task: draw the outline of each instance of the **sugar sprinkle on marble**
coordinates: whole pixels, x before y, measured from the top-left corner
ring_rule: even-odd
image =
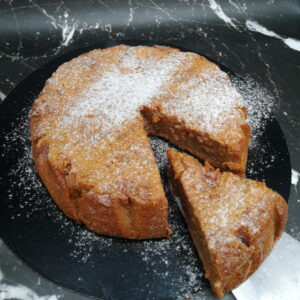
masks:
[[[139,113],[139,108],[144,105],[148,104],[153,97],[159,94],[161,89],[172,77],[178,67],[186,57],[186,54],[182,52],[171,53],[165,57],[160,59],[141,59],[137,58],[135,51],[138,51],[139,47],[127,47],[125,52],[121,58],[118,66],[110,65],[100,74],[96,71],[92,80],[88,88],[84,92],[71,98],[64,94],[60,97],[65,97],[63,101],[65,108],[63,117],[58,116],[54,113],[52,118],[56,118],[59,126],[51,127],[51,135],[60,140],[60,131],[56,132],[55,128],[64,128],[73,132],[76,128],[80,127],[83,121],[86,123],[87,131],[91,127],[98,127],[97,133],[93,132],[93,140],[97,142],[105,137],[108,138],[110,133],[120,127],[124,122],[134,119]],[[89,60],[87,64],[83,64],[79,59],[75,59],[74,62],[76,71],[73,76],[76,78],[82,76],[81,72],[93,65]],[[59,76],[64,76],[65,68],[60,68],[52,79],[47,81],[49,85],[55,85]],[[53,113],[59,110],[56,101],[49,101]],[[43,113],[43,109],[49,109],[42,102],[37,110]],[[80,136],[73,134],[73,139],[81,140]],[[49,130],[48,126],[45,131]],[[86,60],[89,58],[82,58]]]
[[[172,74],[185,56],[177,54],[169,56],[161,61],[154,60],[146,61],[141,61],[135,58],[134,54],[130,53],[123,57],[121,68],[130,68],[134,70],[130,72],[121,72],[119,68],[114,67],[108,72],[90,86],[88,93],[78,99],[76,105],[72,107],[67,118],[68,121],[73,122],[77,119],[86,118],[87,115],[97,115],[104,119],[106,126],[101,128],[106,133],[112,128],[116,128],[126,121],[134,118],[138,113],[138,109],[143,105],[147,104],[154,95],[159,93],[160,88],[170,79]]]

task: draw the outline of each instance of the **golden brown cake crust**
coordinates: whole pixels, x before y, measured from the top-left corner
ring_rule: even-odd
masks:
[[[168,156],[170,167],[169,173],[174,193],[180,197],[183,210],[192,236],[205,270],[205,275],[209,280],[213,290],[218,297],[223,297],[225,293],[235,288],[249,277],[259,266],[272,249],[275,241],[279,238],[283,231],[287,216],[287,205],[284,199],[277,193],[266,187],[264,183],[243,178],[228,172],[222,173],[208,165],[203,166],[193,157],[168,149]]]
[[[232,88],[228,77],[215,65],[199,55],[167,47],[132,47],[122,45],[102,50],[98,49],[82,55],[60,66],[48,81],[33,106],[30,121],[33,155],[37,169],[50,194],[66,215],[98,233],[129,238],[149,238],[168,237],[171,231],[168,222],[168,206],[158,170],[147,136],[151,132],[167,138],[175,144],[181,147],[190,139],[188,150],[218,166],[243,174],[245,168],[250,131],[246,119],[246,110],[237,92]],[[157,129],[154,115],[148,116],[144,109],[153,110],[157,105],[161,106],[163,124]],[[180,141],[173,137],[172,132],[178,133],[176,126],[179,117],[182,126],[180,130],[185,137]],[[202,109],[194,109],[192,116],[183,109],[186,105],[186,101]],[[197,98],[199,86],[203,96]],[[188,134],[195,134],[196,140],[192,138]],[[174,99],[174,94],[183,97]]]

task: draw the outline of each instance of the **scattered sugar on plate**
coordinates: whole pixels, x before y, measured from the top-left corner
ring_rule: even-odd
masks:
[[[245,78],[244,80],[234,77],[232,80],[233,85],[243,97],[243,100],[247,108],[248,116],[248,121],[251,127],[251,138],[250,147],[256,147],[259,142],[259,138],[263,132],[264,127],[267,121],[274,117],[274,113],[276,112],[277,108],[275,100],[273,95],[265,88],[260,85],[250,77]]]

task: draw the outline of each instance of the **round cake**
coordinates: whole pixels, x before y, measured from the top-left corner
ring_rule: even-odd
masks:
[[[165,138],[170,142],[218,168],[243,175],[246,167],[250,129],[246,121],[246,110],[241,97],[231,84],[229,77],[215,65],[200,55],[188,52],[182,52],[174,48],[158,46],[149,47],[143,46],[133,47],[120,45],[112,48],[94,50],[78,57],[62,65],[47,81],[43,90],[33,105],[30,121],[33,155],[39,175],[55,202],[66,215],[98,233],[106,235],[137,239],[168,237],[171,233],[168,221],[168,204],[148,136],[152,134]]]

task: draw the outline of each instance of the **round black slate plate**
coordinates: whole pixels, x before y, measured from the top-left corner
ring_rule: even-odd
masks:
[[[151,136],[152,143],[164,182],[170,206],[169,210],[170,214],[169,218],[174,234],[172,240],[133,241],[96,235],[65,217],[55,205],[37,175],[31,158],[28,124],[28,115],[34,100],[42,89],[45,82],[57,68],[61,64],[82,53],[94,48],[104,48],[112,45],[102,43],[89,48],[77,50],[55,59],[34,72],[17,87],[0,106],[0,235],[11,249],[32,268],[46,277],[70,289],[92,296],[107,299],[171,299],[196,293],[211,294],[209,287],[203,276],[201,266],[184,221],[170,194],[166,180],[166,171],[167,165],[164,151],[169,145],[164,141]],[[265,180],[267,184],[288,199],[290,187],[290,160],[284,136],[276,119],[274,117],[267,120],[259,139],[250,150],[247,176],[257,180]],[[125,43],[133,45],[146,43],[139,41]]]

